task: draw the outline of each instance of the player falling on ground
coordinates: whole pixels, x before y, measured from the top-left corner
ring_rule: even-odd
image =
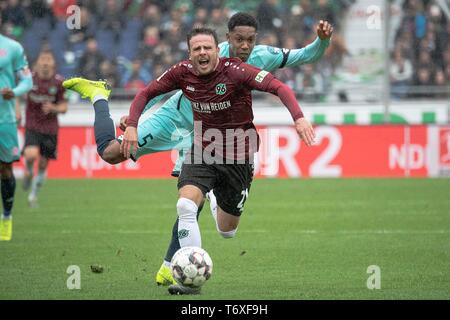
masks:
[[[256,19],[251,15],[244,13],[237,13],[229,19],[227,41],[220,44],[220,57],[238,57],[242,60],[259,68],[269,71],[273,71],[279,68],[296,66],[307,63],[313,63],[321,58],[329,44],[333,29],[327,21],[320,21],[317,27],[317,37],[314,42],[304,48],[289,50],[263,45],[255,45],[258,27]],[[139,148],[134,156],[135,161],[143,155],[176,149],[180,151],[180,156],[173,171],[176,176],[184,159],[184,152],[192,145],[193,118],[192,109],[189,101],[180,90],[146,120],[140,123],[138,127],[138,134]],[[96,120],[94,124],[99,155],[107,162],[113,164],[121,162],[127,159],[120,153],[120,140],[115,140],[115,128],[109,114],[109,108],[105,107],[104,109],[96,109]],[[167,285],[175,283],[169,267],[172,256],[180,247],[177,231],[178,227],[178,218],[173,226],[172,239],[162,264],[156,275],[156,284],[161,285]],[[97,92],[104,96],[108,96],[110,91],[103,82],[96,82],[79,79],[70,81],[73,85],[72,89],[93,100]],[[214,194],[209,192],[211,211],[214,217],[216,205]],[[146,110],[155,104],[163,97],[158,97],[147,105]],[[235,235],[235,231],[228,233],[219,233],[224,237],[229,238]],[[126,124],[126,116],[124,122],[120,125]],[[109,128],[108,133],[103,130]]]
[[[63,78],[56,74],[56,63],[53,54],[49,51],[43,51],[39,55],[33,69],[33,89],[28,93],[26,106],[25,143],[23,153],[25,160],[26,169],[23,184],[23,190],[28,191],[31,185],[31,191],[28,197],[28,202],[31,207],[37,206],[37,197],[39,189],[42,187],[46,174],[48,163],[50,159],[55,160],[57,156],[58,115],[67,112],[67,102],[64,96],[65,90],[62,85]],[[38,171],[35,177],[33,173],[35,161],[39,159]]]
[[[237,229],[253,178],[253,160],[259,146],[259,139],[253,119],[251,90],[257,90],[271,93],[279,97],[290,113],[300,138],[309,146],[314,142],[314,131],[310,123],[304,117],[293,91],[267,71],[259,69],[243,62],[237,58],[220,58],[217,37],[213,30],[206,28],[199,28],[192,31],[187,38],[189,59],[173,66],[156,80],[152,82],[136,96],[131,105],[128,122],[121,146],[122,153],[128,158],[138,147],[137,124],[140,116],[147,102],[159,95],[179,88],[190,101],[194,114],[194,141],[183,163],[178,182],[179,198],[176,206],[179,220],[178,225],[178,239],[181,247],[202,246],[197,214],[206,194],[213,189],[217,200],[216,224],[219,231],[225,233],[233,233]],[[193,289],[176,284],[169,286],[169,293],[174,294],[198,294],[201,288]]]
[[[257,89],[278,95],[289,110],[295,122],[296,128],[301,138],[309,145],[313,143],[314,132],[310,124],[303,116],[294,94],[290,88],[276,79],[268,72],[243,63],[238,58],[224,58],[219,60],[219,49],[215,32],[206,28],[193,30],[188,37],[188,43],[190,59],[175,65],[138,94],[133,101],[127,126],[120,149],[124,157],[129,158],[136,150],[138,146],[137,126],[138,120],[147,103],[158,95],[177,89],[182,89],[185,96],[191,101],[195,120],[201,122],[200,127],[195,127],[193,150],[200,149],[200,161],[198,165],[198,152],[189,152],[183,166],[178,184],[180,195],[177,205],[178,221],[178,240],[181,247],[190,246],[201,246],[200,232],[197,220],[197,212],[204,199],[205,194],[214,188],[218,205],[215,217],[218,229],[224,233],[233,233],[237,228],[253,176],[253,154],[257,151],[259,140],[253,122],[253,115],[251,107],[251,89]],[[96,111],[96,121],[104,122],[105,126],[96,125],[96,135],[98,146],[107,143],[107,123],[112,122],[107,116],[107,90],[103,96],[101,90],[95,90],[90,94]],[[228,138],[223,142],[218,138],[209,145],[203,137],[212,132],[228,134],[227,128],[238,132],[236,137]],[[199,293],[178,285],[170,285],[169,293]],[[68,88],[74,88],[85,83],[77,78],[63,83]],[[207,160],[202,155],[212,147],[213,151]],[[212,158],[214,164],[208,164]],[[248,132],[251,138],[246,139]],[[101,112],[103,119],[97,114]],[[230,159],[232,164],[226,164]]]
[[[0,221],[0,241],[9,241],[12,237],[12,212],[16,183],[12,163],[20,159],[20,154],[18,142],[16,112],[16,98],[28,92],[32,87],[32,77],[28,67],[28,63],[22,46],[17,42],[0,34],[0,138],[0,164],[1,190],[3,209],[3,214]],[[16,78],[20,79],[16,84]]]

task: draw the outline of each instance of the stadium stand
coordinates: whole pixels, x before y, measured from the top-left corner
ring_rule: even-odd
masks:
[[[137,77],[143,80],[154,78],[176,61],[186,58],[185,49],[185,39],[182,30],[189,30],[192,26],[202,24],[217,28],[222,41],[226,32],[226,21],[236,11],[251,11],[260,21],[259,43],[289,48],[297,48],[307,45],[315,38],[314,26],[319,19],[326,19],[334,23],[335,29],[332,44],[322,61],[312,66],[304,66],[289,70],[279,70],[277,76],[288,82],[301,98],[313,102],[326,101],[332,85],[331,80],[348,52],[343,35],[343,26],[346,22],[346,14],[355,0],[297,0],[281,1],[277,0],[249,1],[222,0],[204,1],[171,0],[167,1],[149,0],[94,1],[90,0],[56,0],[50,1],[38,0],[22,2],[14,0],[0,1],[3,24],[6,33],[22,42],[31,61],[35,59],[42,46],[49,46],[54,53],[58,63],[59,72],[65,77],[77,75],[104,77],[112,80],[117,92],[127,92],[126,99],[141,85],[130,84],[129,77]],[[397,99],[418,98],[448,98],[450,79],[450,25],[446,10],[433,1],[427,0],[399,0],[401,8],[400,22],[395,29],[395,41],[391,51],[391,64],[390,71],[392,97]],[[74,4],[80,7],[80,26],[71,30],[66,26],[67,8]],[[86,75],[86,61],[99,64]],[[98,50],[89,51],[87,43],[95,39]],[[346,94],[339,91],[339,101],[346,101]],[[136,62],[142,70],[139,77],[135,73]]]

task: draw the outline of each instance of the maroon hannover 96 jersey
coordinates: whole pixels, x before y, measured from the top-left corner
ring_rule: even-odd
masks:
[[[27,95],[26,118],[26,129],[32,130],[44,134],[49,134],[53,135],[57,134],[58,128],[58,123],[57,114],[53,113],[46,114],[42,111],[42,107],[45,102],[49,102],[54,104],[58,104],[64,101],[64,96],[65,90],[62,86],[63,78],[57,74],[48,80],[40,79],[36,73],[33,73],[33,88]]]
[[[256,132],[253,122],[251,90],[255,89],[276,94],[279,87],[284,85],[271,74],[247,64],[236,58],[221,58],[216,70],[210,74],[203,76],[196,75],[189,60],[184,61],[172,67],[137,95],[131,106],[128,125],[136,127],[138,119],[143,109],[149,100],[158,95],[177,89],[181,89],[186,97],[191,101],[194,117],[195,145],[211,149],[210,144],[214,144],[214,149],[229,160],[230,150],[234,150],[233,159],[242,159],[242,147],[238,148],[239,143],[235,137],[227,140],[227,131],[252,131]],[[295,120],[303,115],[295,100],[295,106],[290,112]],[[256,150],[248,150],[248,139],[240,141],[245,145],[245,158],[249,159]],[[218,131],[222,133],[223,139],[214,139]]]

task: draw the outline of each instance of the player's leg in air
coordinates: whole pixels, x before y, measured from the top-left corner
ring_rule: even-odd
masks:
[[[116,164],[127,160],[120,151],[121,138],[116,138],[115,124],[110,115],[108,100],[111,90],[106,82],[102,81],[92,81],[81,78],[73,78],[64,81],[63,86],[67,89],[77,92],[84,98],[89,98],[93,104],[95,113],[94,130],[98,153],[103,160],[111,164]],[[189,123],[177,118],[177,114],[173,111],[177,106],[177,98],[174,96],[163,105],[168,107],[165,109],[162,107],[154,114],[143,122],[138,125],[138,140],[139,147],[136,153],[131,158],[136,161],[140,157],[147,154],[178,149],[182,149],[190,147],[190,138],[189,129],[179,129],[178,127],[184,128],[183,126],[189,127]]]
[[[80,94],[82,98],[89,98],[94,107],[95,115],[94,129],[95,139],[97,146],[97,151],[100,157],[105,161],[111,164],[116,164],[126,160],[126,159],[120,152],[120,144],[116,139],[116,134],[115,125],[110,115],[108,101],[111,89],[105,81],[92,81],[81,78],[72,78],[63,82],[63,87],[76,92]]]

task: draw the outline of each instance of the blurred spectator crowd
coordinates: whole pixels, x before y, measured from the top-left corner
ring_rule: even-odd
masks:
[[[194,26],[207,26],[216,29],[220,41],[226,41],[227,21],[235,12],[242,11],[252,13],[259,21],[258,43],[292,49],[304,47],[315,39],[318,20],[326,19],[334,25],[333,43],[319,63],[278,70],[276,75],[291,86],[303,101],[324,101],[331,86],[330,80],[347,52],[341,33],[345,14],[354,0],[121,0],[0,0],[2,33],[19,40],[24,45],[29,61],[33,63],[41,49],[52,49],[57,61],[58,72],[65,77],[82,76],[91,79],[107,79],[114,88],[114,95],[130,99],[141,88],[164,72],[169,66],[187,57],[186,33]],[[428,86],[448,86],[450,81],[450,24],[442,10],[431,0],[404,0],[402,4],[402,20],[396,32],[390,72],[393,96],[399,98],[414,97],[447,96],[445,90],[434,92]]]
[[[24,45],[30,64],[35,60],[40,50],[49,48],[55,54],[59,73],[65,77],[82,76],[91,79],[107,79],[116,90],[112,91],[129,99],[151,80],[158,77],[170,66],[180,60],[187,58],[186,32],[194,26],[202,25],[216,29],[220,41],[226,41],[227,21],[235,12],[242,11],[254,14],[260,24],[259,43],[288,48],[300,48],[312,42],[316,36],[315,26],[320,19],[326,19],[335,25],[335,36],[338,32],[340,17],[353,0],[340,0],[336,1],[322,0],[253,0],[247,1],[233,0],[46,0],[0,0],[3,33],[20,41]],[[326,80],[337,61],[332,55],[327,53],[328,63],[282,69],[277,74],[303,97],[318,100],[322,98],[326,89]],[[327,66],[317,71],[319,65]],[[77,13],[79,19],[74,18]]]
[[[396,32],[394,49],[392,53],[390,74],[392,96],[396,98],[448,98],[450,90],[450,21],[443,10],[436,1],[428,0],[405,0],[402,5],[403,16]]]

